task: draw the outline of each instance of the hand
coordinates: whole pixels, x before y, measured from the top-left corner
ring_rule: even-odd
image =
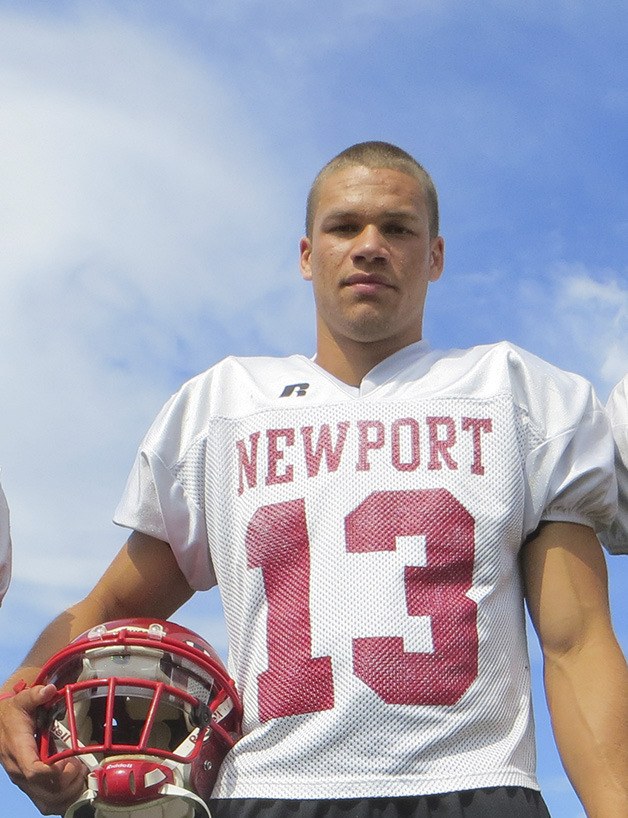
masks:
[[[86,767],[77,759],[68,759],[49,766],[40,761],[34,736],[35,728],[35,714],[38,706],[51,700],[56,693],[56,688],[51,685],[28,687],[10,698],[0,701],[0,760],[12,781],[29,796],[40,811],[45,815],[63,814],[72,803],[77,800],[85,788]]]

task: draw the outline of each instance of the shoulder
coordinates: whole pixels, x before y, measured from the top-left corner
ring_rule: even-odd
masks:
[[[492,364],[501,362],[514,377],[518,377],[522,380],[536,380],[540,379],[557,388],[590,388],[589,382],[582,376],[563,369],[526,349],[507,341],[501,341],[493,344],[481,345],[471,348],[469,352],[484,359]]]
[[[144,440],[144,448],[170,452],[168,459],[186,449],[200,436],[205,434],[212,420],[219,418],[235,418],[257,411],[278,398],[288,383],[298,383],[311,373],[311,363],[305,356],[295,355],[285,358],[261,357],[227,357],[183,384],[166,402],[157,416]]]
[[[579,374],[565,370],[527,351],[510,344],[513,397],[520,410],[542,437],[546,439],[572,434],[579,429],[579,434],[588,440],[588,446],[596,446],[609,431],[606,415],[591,383]]]
[[[467,375],[472,378],[472,386],[480,393],[510,392],[516,402],[525,406],[539,398],[544,402],[552,398],[560,400],[572,400],[576,395],[587,401],[593,393],[592,385],[583,377],[575,373],[564,370],[531,352],[507,341],[502,341],[490,344],[479,345],[465,349],[433,350],[433,366],[446,368],[457,376]]]
[[[572,431],[582,426],[593,426],[599,430],[609,422],[590,382],[579,374],[564,370],[529,351],[509,342],[503,341],[493,344],[476,346],[468,349],[449,351],[444,359],[453,385],[461,384],[467,394],[478,397],[502,396],[513,408],[524,428],[530,432],[530,440],[538,443]]]
[[[276,398],[290,381],[297,381],[312,377],[313,372],[310,360],[301,354],[284,357],[258,356],[230,356],[222,360],[210,368],[187,381],[171,399],[173,403],[188,403],[202,400],[211,410],[225,413],[238,412],[250,403],[254,404],[265,396]]]
[[[524,389],[529,393],[542,392],[544,400],[553,397],[559,400],[573,400],[577,395],[587,400],[595,393],[590,382],[580,374],[566,370],[527,350],[508,342],[502,342],[496,346],[500,355],[507,359],[509,371],[512,375],[512,382]]]
[[[465,368],[495,368],[496,374],[500,377],[505,370],[515,377],[518,373],[532,378],[536,377],[555,378],[560,381],[569,381],[573,380],[587,382],[580,376],[562,369],[533,353],[508,341],[500,341],[494,343],[478,345],[467,348],[441,350],[437,349],[430,350],[427,354],[435,362],[441,362],[453,366],[458,365]]]

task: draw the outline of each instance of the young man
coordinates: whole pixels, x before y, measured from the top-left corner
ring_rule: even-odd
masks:
[[[14,677],[32,681],[40,664],[72,637],[98,622],[131,616],[168,617],[197,589],[220,585],[230,642],[230,668],[244,701],[244,735],[223,763],[211,806],[214,818],[259,816],[547,816],[536,782],[524,613],[525,598],[543,647],[548,698],[562,759],[590,818],[626,814],[626,665],[609,622],[604,559],[594,530],[607,526],[616,508],[609,422],[587,383],[507,344],[452,351],[432,351],[421,336],[426,289],[442,274],[444,256],[435,191],[426,171],[402,150],[381,142],[350,147],[321,171],[308,200],[307,235],[301,241],[301,273],[314,287],[317,324],[316,357],[227,359],[186,384],[165,406],[141,446],[115,520],[134,532],[92,593],[49,626]],[[59,810],[79,796],[84,772],[70,765],[50,769],[38,761],[32,739],[32,712],[53,690],[33,687],[0,704],[0,753],[9,774],[45,810]]]

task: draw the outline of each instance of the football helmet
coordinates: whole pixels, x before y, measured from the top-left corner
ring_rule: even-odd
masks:
[[[87,788],[80,799],[68,809],[65,818],[204,818],[210,814],[206,805],[224,757],[241,735],[242,706],[234,685],[215,650],[197,634],[168,620],[131,619],[102,623],[77,638],[45,664],[34,684],[55,684],[58,695],[38,711],[36,737],[41,760],[48,764],[67,758],[78,758],[87,767]]]

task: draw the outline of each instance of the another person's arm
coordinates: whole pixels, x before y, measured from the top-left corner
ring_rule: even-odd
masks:
[[[606,407],[607,413],[612,426],[615,448],[615,464],[618,488],[618,511],[610,527],[602,533],[601,538],[603,543],[609,552],[615,554],[628,554],[628,373],[612,391]]]
[[[12,548],[10,532],[10,519],[9,510],[2,486],[0,486],[0,605],[9,586],[11,576],[12,558]]]
[[[179,568],[168,544],[150,536],[134,532],[93,589],[84,599],[57,617],[42,633],[20,667],[3,686],[2,692],[9,692],[20,679],[31,685],[45,661],[83,632],[101,622],[130,617],[152,617],[167,620],[193,593]],[[27,793],[44,814],[60,813],[80,795],[86,769],[75,761],[48,766],[39,761],[33,736],[35,709],[54,694],[54,688],[38,686],[26,689],[12,697],[0,701],[0,760],[12,780]]]
[[[624,657],[613,632],[608,602],[606,564],[595,533],[588,527],[571,523],[551,522],[542,525],[537,533],[523,548],[522,564],[528,607],[543,650],[545,687],[556,741],[566,771],[590,818],[611,818],[628,815],[628,671]]]

